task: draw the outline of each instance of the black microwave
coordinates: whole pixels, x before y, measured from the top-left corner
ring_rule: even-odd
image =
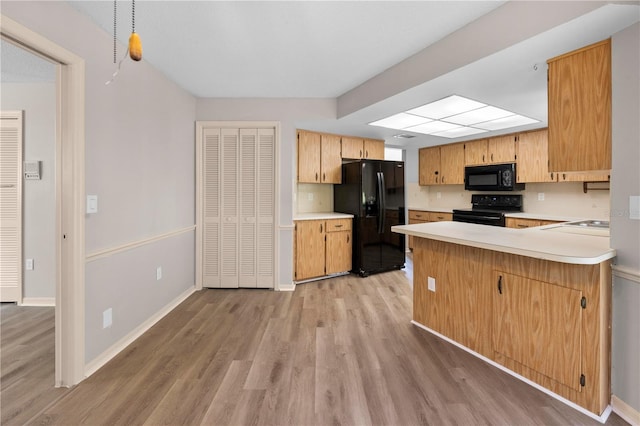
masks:
[[[526,187],[524,183],[516,183],[516,163],[508,163],[506,164],[500,164],[481,166],[469,166],[465,167],[465,189],[473,191],[513,191],[522,190]]]

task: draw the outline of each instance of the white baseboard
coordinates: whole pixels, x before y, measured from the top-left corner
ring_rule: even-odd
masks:
[[[196,291],[194,286],[184,292],[140,325],[118,341],[93,360],[86,364],[84,370],[85,378],[90,376],[118,354],[134,341],[147,331],[160,320]]]
[[[600,416],[597,415],[569,400],[559,395],[531,380],[488,358],[447,337],[413,320],[412,319],[411,323],[444,340],[452,344],[495,367],[524,382],[550,396],[578,411],[604,424],[612,411],[612,406],[608,405]]]
[[[296,287],[296,285],[295,283],[292,283],[288,284],[280,284],[276,290],[277,291],[295,291]]]
[[[26,306],[35,307],[39,306],[46,307],[55,307],[55,297],[24,297],[20,306]]]
[[[613,412],[620,416],[624,420],[629,423],[633,426],[640,426],[640,412],[636,410],[625,402],[619,398],[615,395],[612,395],[611,400],[611,404],[613,408]]]

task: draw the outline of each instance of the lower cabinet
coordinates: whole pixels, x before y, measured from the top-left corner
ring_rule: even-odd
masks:
[[[439,212],[416,210],[408,210],[408,224],[412,224],[432,222],[443,221],[451,221],[453,217],[452,213],[443,212]],[[413,248],[413,241],[414,237],[410,236],[408,238],[408,246],[411,251]]]
[[[336,220],[326,220],[326,247],[325,274],[327,275],[349,271],[352,267],[352,240],[351,219],[340,219]]]
[[[294,253],[295,261],[294,280],[299,281],[350,271],[352,264],[352,219],[307,220],[295,221],[295,230]]]
[[[522,229],[526,228],[542,226],[557,223],[562,223],[558,221],[553,221],[537,219],[512,218],[508,217],[507,216],[506,221],[506,227],[513,228],[518,228]]]
[[[596,414],[601,415],[608,405],[610,396],[611,320],[611,285],[610,260],[595,265],[567,264],[421,238],[414,238],[414,296],[413,315],[416,322],[451,339]]]

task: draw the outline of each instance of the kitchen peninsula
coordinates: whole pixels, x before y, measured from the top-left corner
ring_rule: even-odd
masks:
[[[464,348],[560,397],[582,411],[602,421],[610,412],[611,285],[611,262],[615,255],[607,236],[575,233],[565,225],[558,224],[526,229],[515,229],[457,222],[435,222],[393,227],[393,231],[414,237],[413,323]]]

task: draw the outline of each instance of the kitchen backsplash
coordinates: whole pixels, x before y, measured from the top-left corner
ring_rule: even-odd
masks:
[[[295,202],[297,209],[297,213],[324,213],[333,211],[333,184],[319,184],[297,183],[296,199]]]
[[[566,183],[528,183],[525,190],[520,192],[523,196],[523,212],[551,216],[569,217],[608,220],[610,215],[610,192],[606,190],[589,190],[585,195],[582,182],[570,182]],[[416,183],[409,183],[407,186],[408,208],[441,209],[470,208],[471,192],[465,191],[463,185],[429,186],[420,186]]]
[[[528,183],[525,190],[520,192],[523,196],[523,210],[527,213],[551,216],[608,220],[610,213],[610,191],[596,190],[589,190],[585,195],[581,181],[567,183]],[[443,209],[470,208],[471,192],[465,191],[463,185],[420,186],[416,183],[406,183],[407,197],[407,208],[428,209]],[[296,194],[297,213],[333,212],[333,184],[312,184],[298,183]],[[539,200],[540,195],[543,194],[544,200]]]

